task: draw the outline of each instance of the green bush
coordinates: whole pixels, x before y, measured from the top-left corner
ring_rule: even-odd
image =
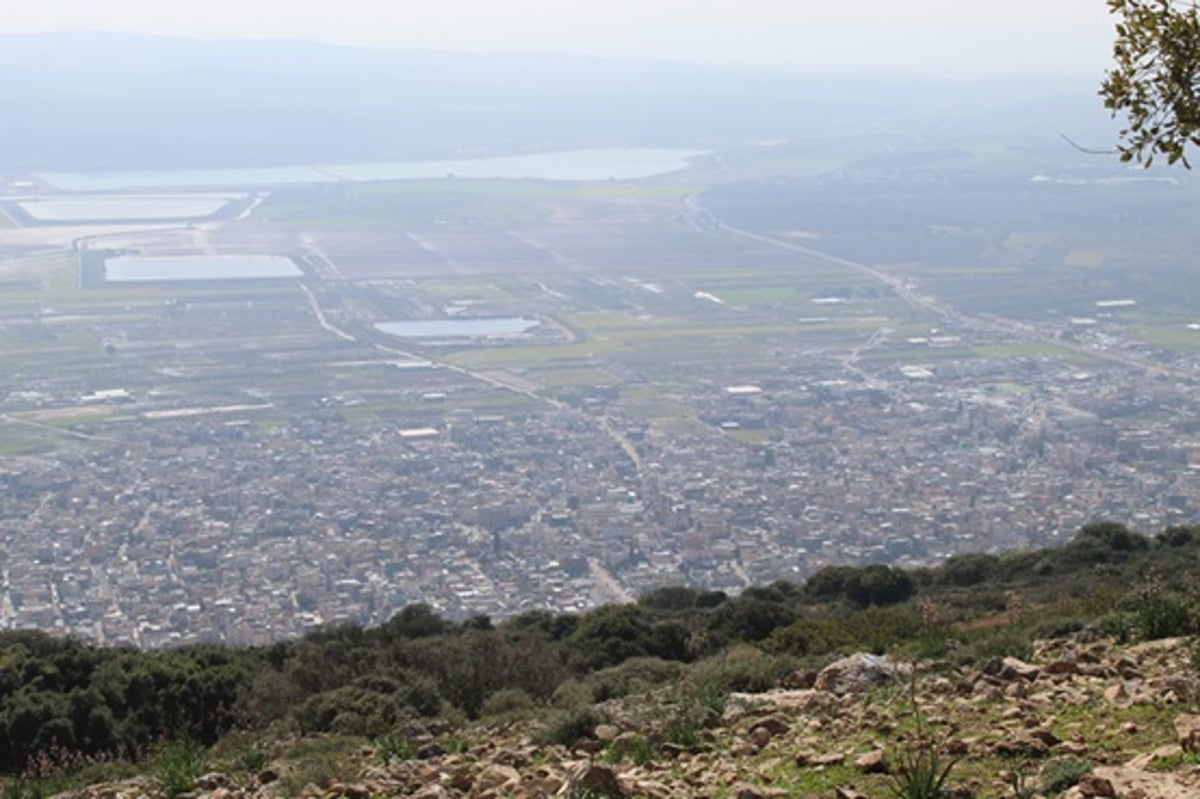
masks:
[[[966,645],[955,653],[955,661],[967,663],[975,663],[998,657],[1012,657],[1024,660],[1030,659],[1032,652],[1032,638],[1030,629],[1017,626],[1008,626],[992,630],[987,630],[975,633],[966,641]]]
[[[629,758],[636,766],[643,766],[652,761],[655,755],[655,748],[652,742],[644,735],[639,734],[626,738],[619,738],[611,742],[605,751],[606,760],[615,765]]]
[[[524,691],[515,687],[498,691],[489,696],[484,702],[481,711],[482,717],[517,716],[525,714],[533,710],[536,706],[535,701]]]
[[[152,753],[150,761],[150,774],[160,795],[166,799],[191,791],[194,787],[196,782],[205,772],[208,764],[206,751],[197,743],[188,740],[167,741],[157,747]]]
[[[374,742],[377,760],[385,766],[392,761],[406,761],[412,759],[416,750],[411,740],[406,736],[393,730],[377,737]]]
[[[1065,756],[1050,760],[1042,767],[1040,775],[1041,788],[1044,794],[1052,796],[1067,790],[1077,784],[1087,774],[1092,770],[1092,763],[1086,759],[1074,756]]]
[[[695,664],[691,669],[690,678],[700,691],[717,692],[725,696],[733,692],[760,693],[775,688],[783,677],[795,670],[797,663],[796,658],[783,654],[768,654],[750,645],[740,645],[731,648],[725,652]]]
[[[353,755],[367,742],[360,737],[331,735],[318,737],[309,737],[298,740],[283,758],[287,764],[279,784],[280,789],[277,795],[288,797],[298,796],[309,784],[324,788],[335,782],[353,782],[361,772],[361,765]]]
[[[620,665],[603,669],[588,676],[583,682],[592,702],[602,702],[642,693],[678,680],[686,673],[687,667],[682,663],[647,657],[631,658]]]
[[[557,711],[551,715],[545,727],[537,737],[538,742],[542,744],[556,744],[571,747],[580,740],[592,737],[595,727],[606,720],[602,714],[590,705]]]

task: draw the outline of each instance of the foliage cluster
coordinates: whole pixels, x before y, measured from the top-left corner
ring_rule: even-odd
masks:
[[[1117,149],[1122,160],[1150,166],[1156,156],[1165,156],[1168,162],[1190,166],[1185,152],[1189,145],[1200,145],[1200,12],[1195,0],[1108,0],[1109,11],[1116,17],[1116,37],[1113,47],[1114,66],[1107,74],[1101,90],[1106,107],[1126,117],[1126,127],[1120,131],[1121,141]]]
[[[0,632],[0,771],[17,776],[55,750],[85,758],[146,757],[172,741],[208,746],[232,730],[279,725],[301,732],[386,741],[409,720],[439,716],[450,719],[544,717],[548,740],[572,743],[595,727],[594,703],[655,690],[676,692],[673,738],[690,741],[731,692],[763,690],[788,673],[839,653],[861,650],[968,659],[1026,653],[1032,636],[1065,633],[1091,624],[1133,639],[1200,632],[1200,600],[1191,588],[1200,551],[1200,529],[1177,526],[1147,537],[1111,521],[1086,525],[1066,546],[1038,551],[956,556],[934,567],[905,570],[886,566],[826,567],[802,585],[780,582],[748,589],[737,597],[678,585],[651,591],[635,603],[605,606],[579,616],[530,611],[496,624],[482,617],[452,623],[424,605],[410,605],[379,627],[336,626],[319,629],[300,639],[247,650],[204,646],[146,652],[102,647],[32,632]],[[398,737],[392,750],[399,756],[407,746]]]

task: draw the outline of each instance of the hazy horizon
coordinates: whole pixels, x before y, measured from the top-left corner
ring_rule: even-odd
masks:
[[[1092,0],[1061,0],[1051,5],[1022,0],[990,8],[935,0],[915,0],[900,7],[877,0],[865,0],[850,7],[761,1],[744,3],[686,3],[681,0],[618,1],[564,6],[543,0],[518,0],[499,5],[469,0],[452,0],[429,7],[382,7],[359,0],[346,0],[335,8],[306,0],[300,2],[215,0],[199,18],[175,7],[125,0],[98,5],[80,0],[63,1],[20,8],[0,21],[0,34],[47,33],[77,31],[166,35],[200,39],[289,40],[392,49],[556,53],[659,60],[726,67],[763,68],[792,72],[973,78],[1043,74],[1066,75],[1099,74],[1109,65],[1112,25],[1103,3]]]

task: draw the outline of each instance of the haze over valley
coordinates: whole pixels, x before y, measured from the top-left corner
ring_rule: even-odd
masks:
[[[420,601],[452,617],[509,616],[530,607],[575,612],[678,582],[730,592],[779,579],[798,581],[829,563],[922,565],[958,553],[1053,545],[1099,517],[1147,530],[1196,522],[1200,507],[1200,311],[1196,180],[1190,172],[1130,169],[1104,153],[1115,135],[1090,78],[880,79],[564,55],[473,54],[87,34],[5,36],[0,51],[0,101],[8,119],[0,143],[0,628],[34,627],[146,647],[194,641],[267,642],[331,622],[377,623]]]

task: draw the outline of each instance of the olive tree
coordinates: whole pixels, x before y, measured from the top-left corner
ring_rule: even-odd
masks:
[[[1122,161],[1149,167],[1157,157],[1164,156],[1169,164],[1181,163],[1190,169],[1186,149],[1200,144],[1200,6],[1196,0],[1108,0],[1109,11],[1116,17],[1113,51],[1114,67],[1107,72],[1100,92],[1106,107],[1125,121],[1116,149]]]

